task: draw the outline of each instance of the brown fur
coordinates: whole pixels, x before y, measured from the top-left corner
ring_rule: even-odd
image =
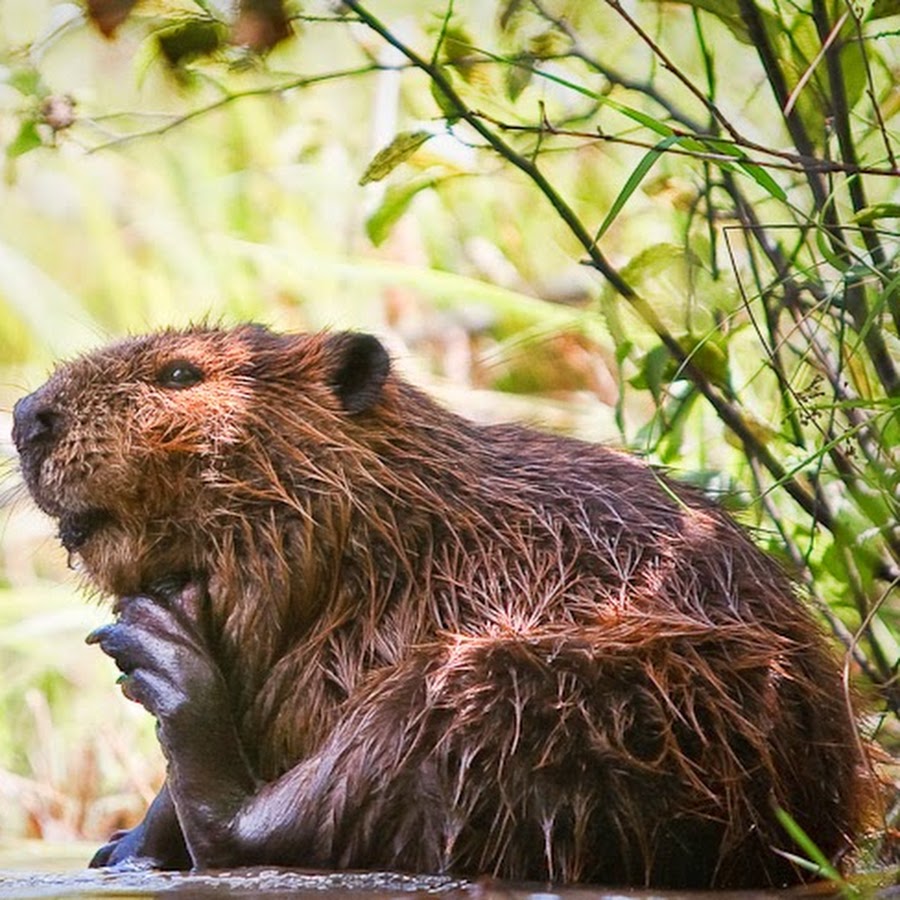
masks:
[[[346,411],[335,388],[349,337],[341,335],[278,335],[250,326],[229,331],[198,328],[123,341],[62,367],[41,391],[65,424],[51,451],[22,461],[28,484],[102,592],[136,594],[173,573],[191,573],[209,585],[208,625],[245,751],[259,777],[268,782],[318,753],[320,823],[307,864],[378,866],[565,881],[728,886],[778,884],[805,877],[771,848],[795,849],[774,818],[775,804],[787,810],[830,857],[850,844],[864,807],[863,761],[836,662],[782,571],[716,505],[627,455],[515,426],[483,427],[451,414],[391,373],[359,410]],[[179,391],[159,386],[158,371],[173,360],[193,361],[203,369],[203,382]]]

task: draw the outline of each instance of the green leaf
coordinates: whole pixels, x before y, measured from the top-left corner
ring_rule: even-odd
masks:
[[[649,390],[655,401],[659,402],[664,384],[673,375],[673,359],[667,348],[663,344],[659,344],[644,355],[640,363],[640,369],[636,375],[629,379],[629,383],[634,387],[641,390]]]
[[[716,153],[728,155],[735,158],[736,165],[748,175],[773,197],[782,202],[786,201],[787,196],[784,190],[766,170],[765,168],[748,160],[742,150],[730,142],[721,140],[709,141],[704,142],[707,148]]]
[[[854,896],[858,896],[858,889],[846,882],[824,854],[810,837],[789,813],[780,807],[776,807],[775,812],[780,824],[807,856],[812,863],[815,871],[839,884],[844,891],[848,891]]]
[[[861,209],[852,217],[852,221],[856,224],[863,225],[867,225],[882,219],[887,219],[900,218],[900,203],[882,202]]]
[[[816,246],[819,252],[826,261],[837,270],[845,274],[850,269],[851,265],[848,261],[837,254],[833,249],[829,239],[827,229],[821,225],[816,228],[815,236]]]
[[[668,148],[682,139],[675,135],[670,135],[661,141],[642,158],[629,177],[608,211],[594,238],[595,243],[600,240],[656,161]]]
[[[436,81],[432,80],[430,84],[430,93],[448,122],[452,123],[456,121],[460,118],[460,110],[458,104],[444,92]],[[448,81],[452,81],[451,70],[444,68],[442,72]]]
[[[618,112],[646,127],[665,138],[673,135],[673,130],[662,122],[641,111],[617,102],[607,97],[598,97],[605,105],[609,106]]]
[[[729,383],[729,375],[727,351],[709,338],[699,339],[689,334],[684,334],[677,339],[680,346],[689,358],[692,365],[698,370],[712,383],[721,387],[727,387]],[[660,400],[665,383],[685,377],[666,345],[659,344],[642,357],[639,372],[628,381],[633,387],[650,391],[655,400]]]
[[[433,136],[430,131],[413,131],[401,132],[396,135],[389,145],[380,150],[370,162],[359,181],[360,185],[379,181],[386,177],[391,171],[414,154],[416,150]]]
[[[661,243],[648,246],[637,253],[622,269],[621,273],[626,280],[632,280],[638,284],[646,283],[647,279],[657,276],[686,261],[688,254],[683,246],[672,243]]]
[[[43,142],[37,128],[37,121],[33,119],[28,119],[23,121],[16,136],[11,143],[6,146],[6,156],[10,159],[20,156],[38,147],[42,146]]]
[[[469,81],[473,70],[476,64],[473,54],[473,40],[463,27],[450,25],[442,32],[441,54],[446,65],[453,68],[465,81]]]
[[[48,97],[49,91],[43,81],[38,70],[30,66],[23,66],[10,70],[5,82],[11,87],[24,96],[42,99]]]
[[[590,89],[578,83],[534,66],[526,66],[534,75],[570,90],[574,91],[614,110],[662,136],[667,137],[673,134],[673,129],[661,121],[635,108],[626,105],[612,99],[605,94]],[[521,59],[516,59],[511,57],[493,53],[483,48],[479,48],[479,52],[488,59],[511,66],[525,66]],[[432,83],[432,93],[440,105],[441,101],[438,96],[443,97],[444,103],[449,102]],[[452,111],[455,118],[459,116],[454,104]]]
[[[900,14],[900,0],[875,0],[871,3],[870,18],[873,19],[884,18]]]
[[[438,183],[438,179],[432,178],[421,178],[411,182],[388,187],[381,203],[367,220],[365,225],[368,236],[374,245],[378,246],[387,238],[393,226],[407,210],[411,202],[418,193],[433,186]]]
[[[510,25],[515,17],[520,12],[523,5],[523,0],[508,0],[500,9],[498,17],[498,21],[501,31],[505,31],[509,29]]]
[[[737,165],[774,198],[782,202],[787,201],[787,195],[785,191],[765,169],[765,168],[757,164],[746,161],[739,161]]]
[[[686,334],[677,338],[679,344],[687,356],[691,364],[707,378],[710,382],[719,387],[728,387],[730,382],[727,345],[721,345],[709,335],[699,339],[692,334]]]
[[[512,101],[516,100],[530,83],[534,74],[532,66],[535,57],[526,54],[519,65],[511,65],[504,68],[504,78],[507,97]]]

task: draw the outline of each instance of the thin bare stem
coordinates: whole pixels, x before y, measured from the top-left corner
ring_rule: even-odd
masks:
[[[372,63],[362,66],[318,75],[302,77],[271,85],[239,91],[229,92],[217,100],[183,114],[170,118],[163,124],[154,128],[118,136],[89,148],[87,153],[94,153],[116,147],[145,138],[161,136],[193,120],[200,118],[240,100],[252,97],[272,96],[328,82],[367,75],[375,71],[390,70],[401,70],[411,67],[406,64],[395,66]]]
[[[850,176],[867,175],[894,178],[900,177],[900,170],[859,164],[851,165],[838,160],[804,157],[786,151],[760,145],[754,142],[734,143],[730,145],[773,157],[775,161],[746,156],[741,161],[761,168],[806,174],[811,170],[825,174],[842,174]],[[611,143],[641,148],[659,150],[658,142],[637,139],[619,135],[563,128],[551,124],[545,120],[539,125],[531,125],[509,122],[481,111],[476,111],[476,115],[505,131],[538,134],[550,132],[555,136],[576,138],[584,141]],[[690,157],[700,161],[734,165],[736,158],[733,154],[721,153],[710,150],[697,150],[676,143],[663,149],[664,154]],[[722,139],[707,133],[689,132],[671,126],[669,130],[673,136],[700,142],[707,142],[713,146]]]
[[[619,0],[605,0],[651,50],[664,68],[668,71],[704,106],[719,125],[736,141],[742,141],[743,137],[711,99],[704,94],[681,70],[669,57],[657,43],[627,11]]]

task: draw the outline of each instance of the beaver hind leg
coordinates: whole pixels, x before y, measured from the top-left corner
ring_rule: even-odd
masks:
[[[809,650],[748,626],[669,626],[637,619],[574,635],[551,633],[461,637],[382,676],[334,732],[319,753],[265,788],[244,811],[241,831],[259,836],[259,860],[344,867],[388,867],[530,880],[685,887],[745,887],[797,883],[805,874],[772,849],[791,847],[773,812],[776,805],[787,809],[830,855],[840,851],[853,806],[855,743],[844,712],[815,707],[841,704],[839,687],[830,667],[810,670]]]

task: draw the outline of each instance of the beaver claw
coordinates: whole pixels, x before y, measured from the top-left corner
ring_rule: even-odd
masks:
[[[137,825],[135,829],[119,831],[114,833],[106,844],[99,848],[88,864],[90,868],[111,868],[135,870],[169,868],[164,860],[157,857],[148,855],[144,852],[140,833],[141,827]]]
[[[99,627],[88,635],[86,643],[97,644],[114,661],[122,673],[119,682],[126,697],[140,703],[163,724],[172,720],[180,713],[189,710],[195,715],[212,715],[211,705],[220,700],[224,703],[224,681],[207,648],[202,626],[201,607],[203,593],[197,585],[190,583],[182,589],[161,597],[141,595],[120,598],[115,605],[116,621]]]
[[[144,819],[135,828],[115,832],[106,844],[99,848],[88,865],[92,868],[113,867],[121,869],[166,869],[183,870],[191,867],[191,862],[168,788],[164,786],[148,809]]]

